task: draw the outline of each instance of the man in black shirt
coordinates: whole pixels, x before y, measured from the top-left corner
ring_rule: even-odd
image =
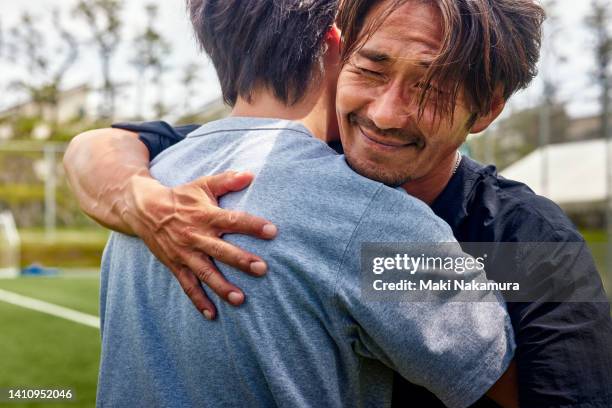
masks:
[[[604,293],[599,275],[588,250],[584,249],[578,253],[575,245],[561,246],[557,257],[583,258],[579,262],[557,266],[552,274],[546,257],[535,261],[526,256],[507,267],[502,256],[486,259],[486,269],[489,279],[502,281],[512,278],[521,280],[528,276],[547,274],[536,279],[548,281],[548,285],[562,284],[568,275],[585,277],[582,289],[594,295],[591,302],[575,301],[584,299],[568,299],[564,302],[547,302],[544,297],[541,301],[508,303],[508,310],[515,329],[521,405],[531,407],[609,407],[612,399],[612,323],[609,304]],[[431,205],[435,213],[449,224],[459,242],[560,243],[579,243],[585,242],[572,223],[557,205],[545,198],[537,195],[525,185],[499,176],[494,166],[484,166],[467,157],[462,157],[454,174],[444,189]],[[200,126],[190,125],[174,128],[164,122],[150,122],[141,124],[119,123],[112,127],[138,133],[140,141],[147,146],[151,160],[162,151],[181,140]],[[408,383],[397,375],[394,390],[394,406],[443,406],[431,393]],[[332,141],[331,146],[341,154],[343,145]],[[491,402],[480,402],[478,406],[490,406]]]

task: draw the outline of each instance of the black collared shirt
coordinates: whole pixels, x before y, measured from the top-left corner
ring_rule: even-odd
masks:
[[[594,295],[593,302],[553,302],[508,303],[508,309],[515,332],[517,347],[515,358],[518,367],[521,407],[592,408],[612,408],[612,320],[599,275],[587,249],[580,262],[571,266],[582,276]],[[494,166],[484,166],[464,156],[455,174],[432,206],[433,211],[450,225],[459,242],[551,242],[566,243],[583,242],[583,238],[558,206],[551,201],[535,194],[526,185],[499,177]],[[163,122],[149,122],[142,124],[118,124],[114,127],[138,132],[142,141],[147,145],[152,159],[164,149],[181,140],[198,126],[174,128]],[[543,267],[544,260],[513,264],[511,270],[492,256],[487,262],[486,268],[489,279],[495,279],[497,273],[514,274],[519,278],[547,274],[541,277],[554,286],[557,276],[563,277],[562,269],[551,275],[550,268]],[[444,407],[431,393],[396,376],[394,388],[393,407]],[[493,407],[497,405],[484,399],[474,406]],[[341,146],[335,143],[334,147],[341,153]],[[564,257],[563,252],[554,256]]]

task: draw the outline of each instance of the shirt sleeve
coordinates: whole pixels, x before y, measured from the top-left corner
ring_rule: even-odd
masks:
[[[586,245],[576,245],[584,240],[576,231],[568,228],[562,228],[546,233],[546,241],[557,243],[554,256],[543,257],[526,253],[520,266],[529,277],[552,287],[572,286],[565,302],[548,302],[544,299],[528,303],[509,303],[508,308],[515,328],[517,345],[517,363],[521,406],[542,408],[553,407],[599,408],[612,407],[612,320],[610,316],[610,306],[603,289],[601,280],[591,254]]]
[[[139,138],[146,146],[149,151],[150,157],[152,161],[159,153],[182,140],[190,133],[198,128],[198,125],[189,125],[174,127],[163,121],[151,121],[153,122],[131,123],[127,122],[115,123],[111,127],[135,132],[139,134]]]
[[[366,358],[379,360],[412,383],[423,386],[433,393],[448,407],[464,407],[473,403],[486,393],[508,368],[515,349],[512,327],[499,293],[484,291],[480,301],[460,302],[433,301],[429,302],[381,301],[369,301],[364,298],[360,270],[360,258],[361,244],[365,242],[404,242],[433,243],[454,241],[450,228],[423,204],[415,199],[398,200],[394,190],[383,188],[373,200],[353,235],[342,262],[336,289],[338,310],[348,310],[345,332],[356,353]]]

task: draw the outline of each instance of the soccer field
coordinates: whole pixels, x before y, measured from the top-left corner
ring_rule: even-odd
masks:
[[[99,359],[100,342],[99,329],[0,301],[0,322],[2,333],[0,337],[0,387],[55,388],[71,388],[75,394],[75,401],[59,403],[0,403],[2,407],[94,407]],[[0,289],[32,298],[41,300],[92,315],[98,316],[99,281],[97,274],[86,277],[26,277],[0,281]]]

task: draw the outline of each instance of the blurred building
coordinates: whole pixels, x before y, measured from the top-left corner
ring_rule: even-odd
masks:
[[[519,111],[497,123],[494,130],[488,130],[482,134],[471,137],[468,143],[475,159],[488,163],[495,163],[499,169],[503,169],[511,165],[534,151],[543,145],[556,144],[597,139],[601,137],[600,115],[596,115],[574,118],[569,116],[562,105],[551,106],[550,113],[550,134],[548,140],[543,140],[541,132],[541,107]]]
[[[596,115],[594,116],[589,116],[572,119],[569,123],[566,136],[566,141],[570,141],[591,140],[601,138],[601,115]]]
[[[525,157],[500,172],[506,178],[525,183],[537,193],[546,197],[557,203],[579,226],[590,228],[602,228],[605,224],[605,209],[607,197],[606,178],[606,149],[611,148],[605,139],[593,139],[545,146],[537,149]],[[577,122],[583,124],[587,124],[591,121],[585,119]]]
[[[93,92],[87,84],[74,87],[58,92],[56,104],[39,103],[32,101],[21,103],[0,111],[0,140],[6,140],[19,136],[15,133],[22,131],[22,125],[19,121],[28,120],[35,125],[29,127],[25,126],[30,134],[21,136],[28,136],[40,140],[47,139],[51,134],[51,127],[55,124],[62,124],[70,122],[92,119],[90,106]]]

